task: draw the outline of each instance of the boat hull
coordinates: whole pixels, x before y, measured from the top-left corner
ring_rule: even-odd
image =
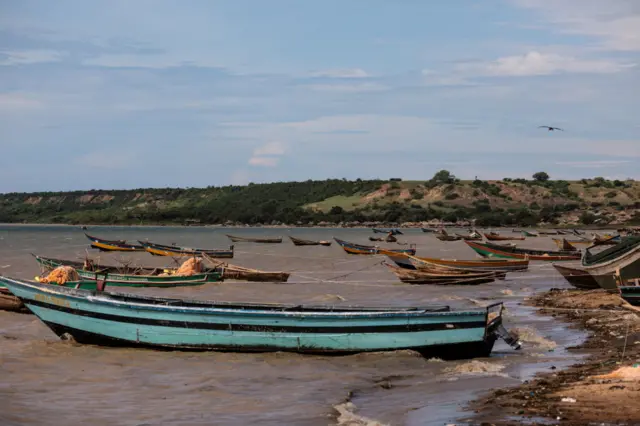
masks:
[[[626,301],[631,304],[636,306],[640,306],[640,286],[620,286],[619,289],[621,297]]]
[[[600,288],[600,287],[596,279],[588,272],[582,269],[568,267],[560,265],[553,264],[554,268],[563,276],[568,283],[577,288],[582,289],[596,289]]]
[[[360,255],[373,255],[391,253],[403,253],[412,255],[416,254],[416,248],[404,249],[386,249],[378,247],[372,246],[368,246],[352,243],[334,238],[337,243],[349,254]]]
[[[580,259],[580,254],[559,254],[551,252],[546,252],[537,250],[521,249],[515,252],[516,248],[501,247],[490,244],[485,244],[468,241],[464,242],[481,256],[487,258],[519,259],[524,260],[557,261],[574,261]]]
[[[187,303],[178,299],[160,299],[76,290],[11,279],[1,278],[5,285],[36,315],[53,331],[63,338],[67,334],[80,343],[127,346],[144,346],[174,349],[241,351],[287,351],[303,353],[321,353],[344,354],[372,351],[411,349],[424,354],[451,359],[489,355],[497,337],[494,331],[501,326],[501,304],[493,305],[485,310],[455,312],[403,309],[341,312],[325,308],[321,310],[264,309],[249,305],[225,307],[198,302]],[[489,311],[498,312],[494,317]]]
[[[417,268],[415,259],[437,265],[459,269],[512,272],[517,271],[524,271],[528,269],[529,260],[504,260],[494,259],[472,260],[465,260],[443,259],[423,257],[410,257],[400,254],[385,253],[390,259],[396,263],[399,267],[412,270]]]

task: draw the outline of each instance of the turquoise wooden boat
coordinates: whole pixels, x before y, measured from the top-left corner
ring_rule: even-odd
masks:
[[[190,276],[178,275],[163,275],[165,268],[142,268],[107,266],[95,266],[80,262],[49,258],[34,255],[37,262],[46,270],[52,270],[60,266],[69,266],[74,268],[81,279],[80,288],[95,289],[95,281],[106,281],[109,286],[114,287],[157,287],[166,288],[203,285],[210,282],[217,282],[222,280],[222,275],[220,271],[210,269]],[[66,283],[65,286],[75,287],[77,283]],[[168,268],[175,271],[175,268]]]
[[[367,308],[270,304],[247,304],[212,302],[150,297],[98,291],[79,290],[4,277],[0,277],[0,281],[55,333],[63,338],[70,336],[78,342],[86,344],[154,347],[180,349],[242,351],[287,351],[303,353],[321,353],[344,354],[361,352],[409,349],[417,351],[426,356],[438,356],[446,359],[467,358],[489,355],[497,338],[502,337],[517,349],[520,345],[502,326],[502,302],[480,310],[452,311],[448,306]]]

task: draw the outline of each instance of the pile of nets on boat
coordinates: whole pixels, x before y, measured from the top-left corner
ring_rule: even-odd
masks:
[[[174,270],[166,269],[164,273],[159,276],[191,276],[195,274],[201,273],[203,269],[202,262],[201,258],[192,257],[186,260],[178,269]]]
[[[74,268],[70,266],[59,266],[54,269],[46,276],[39,279],[39,282],[44,283],[50,283],[55,284],[62,285],[68,282],[80,281],[80,279],[78,274]]]

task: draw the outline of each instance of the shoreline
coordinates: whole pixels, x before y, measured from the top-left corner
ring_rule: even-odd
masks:
[[[556,317],[567,322],[568,326],[585,328],[590,334],[584,343],[568,350],[578,350],[588,355],[583,361],[561,371],[555,371],[555,366],[548,372],[539,373],[531,379],[513,388],[499,389],[480,397],[470,404],[470,409],[475,412],[474,424],[502,426],[526,424],[531,425],[559,424],[576,426],[594,423],[605,425],[614,424],[640,424],[640,408],[636,400],[640,387],[640,309],[630,305],[617,295],[601,290],[586,291],[554,289],[531,297],[527,304],[539,308],[538,313]]]

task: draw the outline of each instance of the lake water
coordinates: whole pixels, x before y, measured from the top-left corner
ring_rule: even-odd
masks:
[[[506,280],[477,286],[452,287],[402,284],[382,264],[383,256],[350,256],[334,243],[331,247],[295,247],[286,236],[314,239],[330,239],[334,237],[367,244],[372,231],[364,229],[256,229],[141,227],[91,227],[88,232],[107,239],[148,240],[159,243],[208,248],[223,248],[231,245],[225,234],[249,236],[284,236],[283,244],[236,243],[236,256],[231,262],[242,266],[293,272],[288,283],[214,283],[194,288],[129,290],[140,293],[196,299],[239,301],[366,305],[403,305],[448,304],[455,308],[476,308],[499,300],[507,305],[505,324],[508,329],[526,328],[524,348],[516,352],[499,340],[490,358],[444,362],[424,359],[409,351],[338,356],[315,356],[280,353],[253,354],[205,352],[170,352],[139,349],[117,349],[78,345],[61,341],[34,316],[0,311],[0,425],[65,425],[89,423],[94,425],[336,425],[335,410],[352,393],[346,417],[359,416],[391,425],[427,425],[462,424],[473,415],[465,410],[466,404],[484,391],[518,384],[539,371],[574,363],[579,356],[565,349],[583,342],[585,335],[552,318],[535,315],[533,309],[520,305],[526,296],[555,287],[569,287],[550,264],[532,262],[528,272],[509,273]],[[0,226],[0,274],[31,279],[41,272],[30,253],[59,258],[80,259],[88,254],[106,264],[122,262],[161,266],[171,264],[173,260],[143,254],[102,254],[90,249],[82,230],[72,226]],[[471,260],[476,254],[462,242],[442,242],[418,229],[406,231],[399,241],[417,244],[418,255]],[[553,248],[550,236],[518,242],[523,247]]]

